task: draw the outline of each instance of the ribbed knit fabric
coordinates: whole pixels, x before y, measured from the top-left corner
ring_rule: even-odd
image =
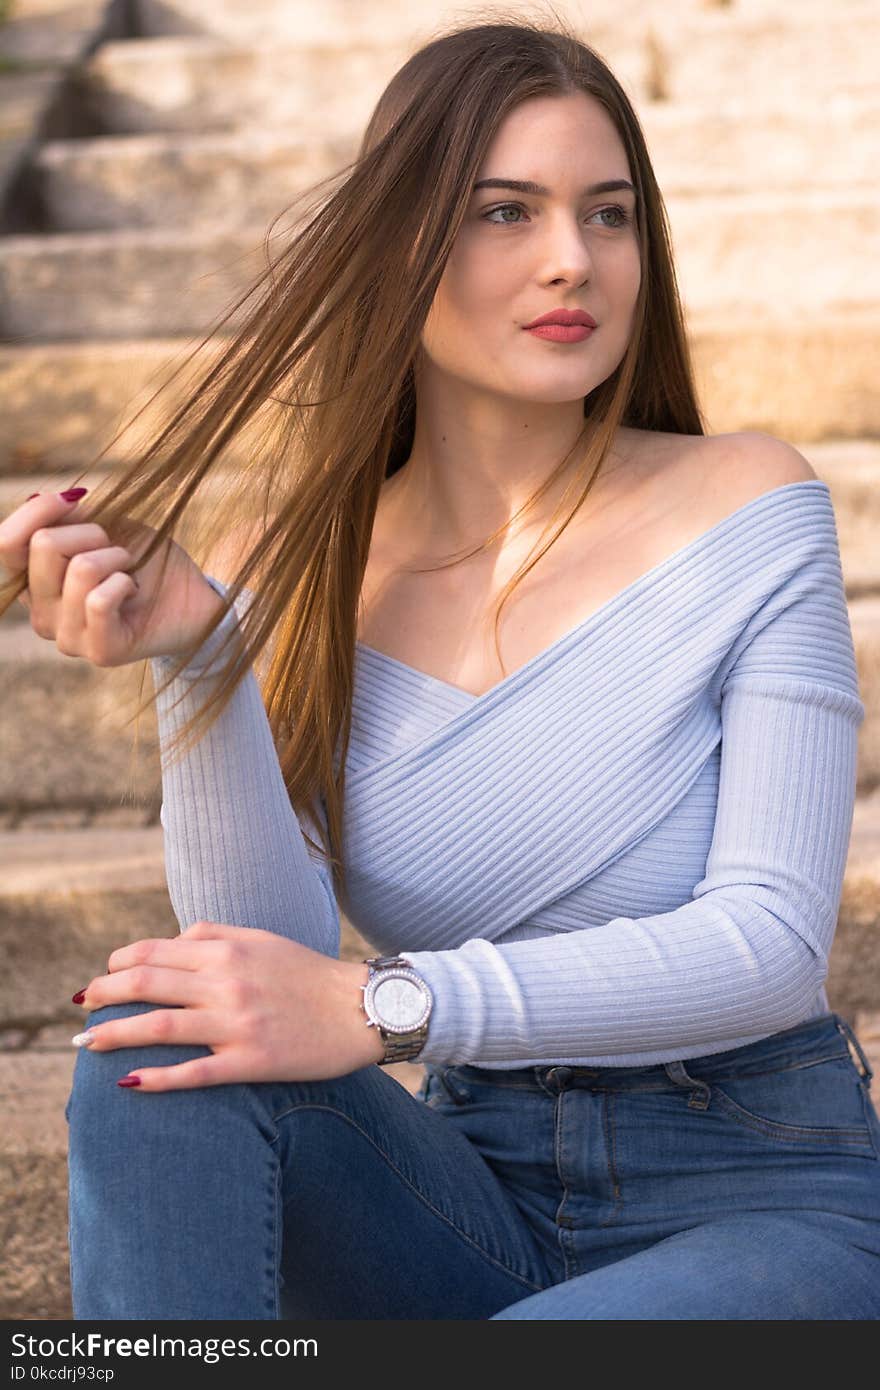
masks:
[[[830,1008],[824,986],[842,889],[855,797],[858,729],[863,719],[832,501],[826,483],[814,479],[781,485],[752,500],[643,575],[559,640],[480,697],[358,643],[344,825],[351,892],[345,915],[381,953],[401,952],[427,980],[435,997],[429,1036],[419,1060],[501,1068],[555,1062],[592,1066],[640,1065],[728,1050],[813,1018]],[[168,889],[181,927],[201,918],[275,930],[331,955],[338,953],[339,923],[329,873],[305,843],[289,802],[255,675],[250,671],[223,715],[177,769],[162,773]],[[195,708],[186,672],[158,702],[160,740]],[[203,669],[237,619],[232,611],[189,669]]]

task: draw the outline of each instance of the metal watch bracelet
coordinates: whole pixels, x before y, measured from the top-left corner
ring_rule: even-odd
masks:
[[[390,1063],[415,1060],[427,1041],[429,1021],[428,1019],[417,1028],[405,1033],[394,1033],[383,1027],[379,1022],[368,1018],[368,1024],[376,1027],[382,1039],[385,1049],[384,1055],[377,1065],[386,1065]],[[363,959],[370,968],[367,985],[362,987],[365,993],[376,973],[384,969],[397,968],[405,970],[418,977],[410,962],[400,956],[381,956]],[[363,1000],[360,1008],[367,1013]]]

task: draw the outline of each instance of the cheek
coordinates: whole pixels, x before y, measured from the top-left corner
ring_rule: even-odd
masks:
[[[529,285],[530,267],[514,254],[511,246],[502,247],[488,234],[471,234],[471,229],[465,228],[459,235],[448,259],[435,296],[435,305],[451,320],[473,322],[483,316],[490,316],[494,322],[502,322],[505,315],[510,318],[513,306],[522,295],[523,285]]]
[[[427,319],[421,340],[423,351],[437,368],[475,383],[491,384],[497,377],[497,362],[505,353],[503,326],[488,314],[482,316],[474,313],[472,309],[465,313],[448,303],[441,313],[440,308]]]
[[[474,323],[489,314],[497,314],[499,301],[503,297],[499,265],[472,253],[468,254],[461,250],[452,255],[447,263],[436,294],[433,307],[438,318],[449,324]]]
[[[460,266],[448,264],[426,320],[422,335],[422,345],[426,353],[439,366],[456,367],[475,379],[487,379],[486,368],[510,340],[514,328],[511,310],[511,297],[501,294],[482,277]]]

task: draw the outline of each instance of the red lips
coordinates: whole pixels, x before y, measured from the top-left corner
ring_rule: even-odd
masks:
[[[596,321],[587,312],[580,310],[571,310],[561,308],[549,311],[523,327],[528,329],[547,324],[559,324],[567,327],[576,326],[583,326],[591,328],[597,328]]]

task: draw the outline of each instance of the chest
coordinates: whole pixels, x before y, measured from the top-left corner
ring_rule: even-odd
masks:
[[[516,586],[502,608],[495,641],[495,616],[505,589],[535,544],[535,533],[448,569],[416,573],[407,567],[426,563],[423,557],[404,557],[380,532],[372,546],[363,584],[357,641],[416,670],[479,698],[575,628],[704,529],[698,507],[686,505],[689,495],[670,475],[668,486],[643,490],[622,503],[607,500],[590,512],[590,502]],[[533,551],[538,552],[551,533]]]

